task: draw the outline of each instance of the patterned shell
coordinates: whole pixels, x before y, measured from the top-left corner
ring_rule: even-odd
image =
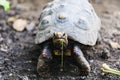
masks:
[[[89,0],[54,0],[46,5],[43,10],[40,16],[40,20],[38,28],[39,28],[36,36],[35,43],[38,44],[42,43],[43,42],[52,38],[54,32],[63,32],[67,34],[68,34],[69,38],[80,43],[85,44],[83,45],[88,45],[92,46],[95,45],[96,42],[98,37],[101,24],[101,22],[97,15],[96,14],[92,6],[88,1]]]

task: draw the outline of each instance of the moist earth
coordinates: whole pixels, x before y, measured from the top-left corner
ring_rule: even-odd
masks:
[[[54,61],[52,62],[50,67],[50,71],[44,72],[40,72],[41,76],[37,73],[36,69],[37,65],[37,60],[40,54],[41,48],[40,46],[35,44],[34,41],[37,30],[38,19],[42,9],[50,0],[34,0],[34,3],[33,0],[10,0],[11,5],[11,9],[7,12],[1,15],[4,15],[4,17],[0,17],[0,68],[0,80],[120,80],[120,76],[119,76],[112,74],[105,73],[100,70],[101,66],[103,63],[107,63],[111,68],[118,70],[120,70],[120,19],[120,0],[91,0],[96,12],[100,18],[102,22],[102,24],[100,32],[101,36],[100,40],[95,46],[91,47],[85,47],[82,49],[85,54],[86,59],[88,60],[92,69],[90,75],[86,76],[79,76],[78,67],[70,63],[73,62],[68,60],[65,61],[64,70],[63,72],[60,71],[59,66],[60,66],[58,61]],[[25,19],[28,21],[27,28],[21,32],[19,31],[14,30],[12,26],[13,22],[8,21],[9,17],[13,17]],[[34,24],[34,26],[30,25],[30,23]],[[114,43],[116,44],[111,44]]]

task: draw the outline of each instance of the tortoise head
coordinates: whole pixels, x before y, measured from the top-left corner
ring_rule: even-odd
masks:
[[[53,35],[53,43],[56,48],[61,48],[63,44],[64,49],[66,46],[67,48],[68,42],[68,35],[62,32],[55,32]]]

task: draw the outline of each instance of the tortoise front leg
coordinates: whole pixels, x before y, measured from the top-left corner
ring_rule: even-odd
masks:
[[[51,46],[47,43],[46,45],[45,43],[41,52],[41,54],[38,59],[37,68],[38,73],[43,72],[45,72],[47,70],[48,66],[48,65],[52,59],[52,55],[50,47]]]
[[[80,74],[83,75],[88,75],[89,74],[91,69],[90,70],[90,66],[88,62],[85,58],[79,46],[78,45],[74,45],[73,49],[74,57],[74,58],[77,63],[77,65],[80,70]]]

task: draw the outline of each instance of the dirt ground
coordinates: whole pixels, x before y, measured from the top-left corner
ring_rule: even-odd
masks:
[[[92,69],[90,75],[86,76],[79,76],[77,72],[77,67],[67,62],[66,63],[65,68],[66,66],[66,70],[64,72],[60,72],[58,69],[57,65],[54,64],[58,62],[55,62],[52,67],[51,72],[46,73],[46,78],[39,76],[36,70],[37,63],[37,59],[40,54],[40,52],[41,48],[37,45],[35,45],[34,41],[37,29],[38,19],[42,9],[44,5],[50,1],[51,0],[10,0],[11,4],[11,9],[7,12],[6,13],[4,18],[0,19],[0,80],[120,80],[120,76],[115,75],[113,74],[103,73],[100,69],[100,68],[103,63],[107,63],[111,68],[118,70],[120,70],[120,46],[118,45],[111,45],[113,42],[117,44],[120,44],[120,0],[92,0],[92,3],[94,7],[96,12],[101,19],[102,23],[100,34],[101,34],[101,42],[100,42],[95,46],[85,50],[86,54],[86,57],[90,64]],[[9,17],[13,17],[25,19],[28,21],[28,26],[30,26],[29,24],[32,23],[35,25],[33,28],[29,29],[26,28],[24,31],[20,32],[16,31],[12,27],[13,22],[9,22],[7,21]]]

